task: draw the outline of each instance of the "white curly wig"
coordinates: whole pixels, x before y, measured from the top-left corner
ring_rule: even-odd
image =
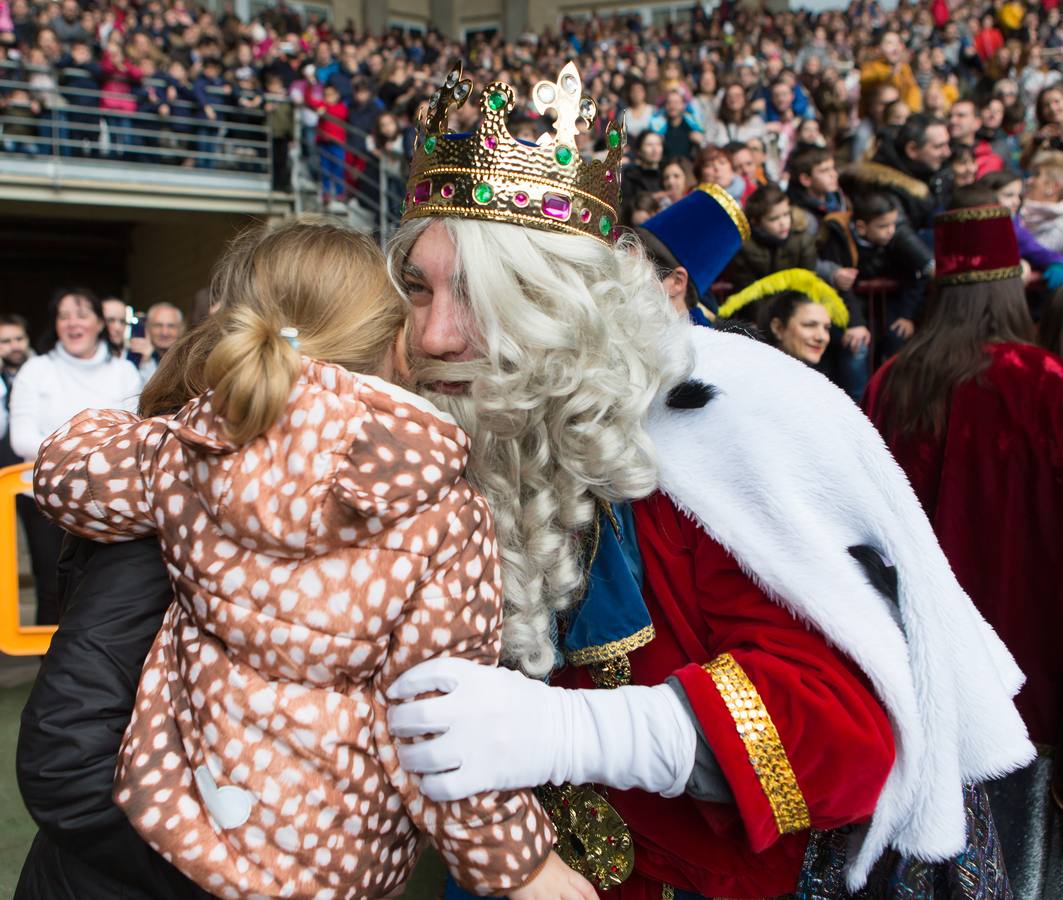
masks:
[[[613,248],[593,239],[476,220],[448,218],[414,220],[399,228],[387,253],[393,280],[402,289],[402,266],[421,234],[435,221],[444,225],[456,249],[455,277],[468,304],[474,338],[483,354],[467,396],[428,394],[441,408],[447,409],[470,434],[473,447],[468,474],[473,484],[485,494],[494,513],[502,563],[505,602],[503,659],[537,678],[555,667],[554,615],[579,600],[586,574],[581,570],[579,539],[594,522],[596,497],[608,501],[632,500],[651,494],[657,486],[656,452],[642,425],[651,400],[662,388],[684,379],[692,364],[683,322],[672,309],[653,267],[634,238],[625,236]]]

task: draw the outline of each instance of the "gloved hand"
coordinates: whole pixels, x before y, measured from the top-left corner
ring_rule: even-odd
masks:
[[[601,784],[619,789],[639,788],[668,797],[682,794],[693,769],[697,736],[693,723],[671,686],[627,686],[614,689],[574,690],[552,687],[508,669],[483,666],[463,659],[439,658],[414,666],[393,683],[386,694],[394,703],[388,709],[388,728],[395,739],[434,735],[419,743],[398,745],[399,762],[406,771],[423,774],[422,792],[434,801],[451,801],[487,791],[535,787],[546,783]],[[415,701],[411,698],[436,690],[445,695]]]
[[[1053,263],[1046,267],[1042,274],[1043,279],[1048,289],[1054,291],[1063,286],[1063,263]]]

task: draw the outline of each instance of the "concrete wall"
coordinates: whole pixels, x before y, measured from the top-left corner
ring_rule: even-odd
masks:
[[[156,302],[168,301],[190,314],[196,293],[209,284],[211,269],[229,241],[251,220],[245,217],[228,215],[188,215],[162,221],[137,223],[132,229],[127,267],[128,301],[141,311]]]

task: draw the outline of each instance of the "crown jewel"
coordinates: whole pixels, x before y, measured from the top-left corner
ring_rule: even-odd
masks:
[[[622,125],[611,121],[606,128],[606,159],[584,162],[575,143],[581,121],[589,128],[598,114],[594,100],[582,93],[582,82],[575,64],[568,62],[554,82],[543,80],[534,85],[531,100],[539,114],[554,113],[553,132],[545,132],[534,145],[512,137],[506,121],[516,104],[515,91],[502,81],[489,84],[480,96],[481,121],[473,132],[458,135],[448,130],[449,113],[463,105],[473,93],[471,80],[463,78],[460,63],[447,77],[443,85],[430,98],[428,108],[418,124],[418,132],[405,199],[403,221],[426,216],[452,216],[495,220],[570,234],[585,234],[607,242],[614,240],[620,200],[620,170],[625,140]]]

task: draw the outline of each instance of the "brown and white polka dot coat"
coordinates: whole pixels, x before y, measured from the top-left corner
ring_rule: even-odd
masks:
[[[417,777],[402,772],[386,724],[386,689],[404,670],[431,657],[455,655],[495,665],[500,650],[501,590],[497,551],[488,505],[466,482],[467,435],[425,401],[384,382],[307,359],[282,420],[243,448],[229,444],[207,393],[172,418],[140,419],[119,411],[85,411],[42,445],[34,480],[37,502],[49,517],[72,532],[106,542],[158,534],[177,595],[146,662],[116,775],[115,799],[149,843],[204,888],[220,897],[371,898],[394,893],[412,870],[422,831],[437,846],[460,882],[478,893],[504,894],[529,880],[554,843],[550,823],[529,792],[484,794],[459,803],[433,803],[419,794]]]

